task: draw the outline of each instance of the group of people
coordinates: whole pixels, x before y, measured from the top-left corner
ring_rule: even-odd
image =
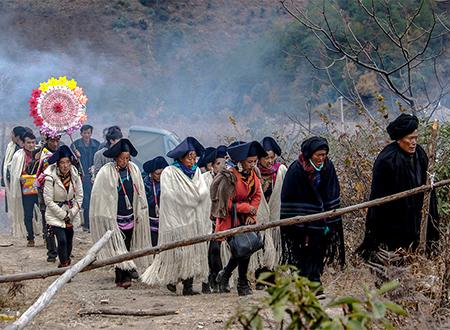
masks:
[[[104,131],[105,141],[102,145],[92,138],[92,126],[83,126],[80,140],[75,141],[70,148],[59,144],[59,137],[47,137],[42,145],[36,149],[36,139],[29,129],[14,127],[6,152],[3,167],[3,182],[6,187],[8,210],[13,220],[13,234],[27,237],[29,246],[33,246],[33,207],[39,204],[50,262],[58,256],[61,268],[70,265],[74,226],[83,214],[85,228],[89,230],[95,242],[108,230],[114,231],[112,237],[98,255],[102,259],[133,251],[243,226],[333,210],[340,207],[340,185],[333,163],[329,157],[330,147],[325,138],[314,136],[303,141],[298,158],[287,167],[281,157],[282,151],[275,139],[266,136],[262,141],[235,141],[231,145],[205,148],[193,137],[188,137],[166,155],[162,155],[143,163],[143,173],[131,159],[139,153],[131,141],[123,137],[119,127],[113,126]],[[344,235],[341,216],[269,229],[256,236],[261,242],[259,249],[242,254],[229,249],[229,239],[189,245],[161,252],[153,258],[148,256],[117,264],[115,270],[115,282],[118,287],[128,288],[134,279],[140,279],[147,284],[164,286],[176,293],[178,284],[182,283],[182,295],[195,295],[194,281],[201,281],[203,293],[230,292],[230,282],[237,267],[237,291],[239,295],[250,295],[252,291],[248,278],[249,273],[258,277],[261,272],[273,270],[279,264],[293,264],[301,275],[320,283],[325,264],[336,260],[343,267],[345,263]],[[418,119],[414,116],[403,114],[389,124],[387,131],[393,142],[383,149],[374,163],[371,200],[425,184],[428,159],[422,147],[417,144]],[[381,246],[391,249],[416,247],[419,237],[423,193],[368,209],[366,235],[358,251],[363,258],[370,260]],[[438,239],[436,197],[432,194],[430,206],[428,232],[430,241]],[[261,290],[265,286],[258,282],[256,288]],[[141,276],[137,269],[145,269]]]

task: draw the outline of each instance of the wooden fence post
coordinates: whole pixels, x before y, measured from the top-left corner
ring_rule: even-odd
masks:
[[[434,183],[434,168],[436,152],[437,139],[439,127],[439,124],[437,120],[435,120],[432,125],[431,137],[430,142],[428,146],[428,154],[429,162],[427,172],[427,176],[426,185],[430,185]],[[430,202],[432,190],[427,190],[429,191],[424,192],[424,197],[423,201],[422,214],[420,229],[420,235],[419,248],[420,252],[425,253],[426,249],[427,236],[428,226],[428,222]]]

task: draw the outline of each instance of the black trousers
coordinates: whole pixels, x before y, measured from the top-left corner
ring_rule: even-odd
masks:
[[[85,175],[82,180],[83,192],[83,201],[82,205],[83,209],[83,228],[87,230],[91,229],[90,228],[89,215],[90,202],[92,189],[92,177],[88,172],[84,172]]]
[[[323,272],[326,247],[326,241],[324,231],[321,229],[310,229],[293,225],[294,226],[285,226],[281,227],[281,234],[283,250],[283,264],[290,264],[297,267],[301,275],[308,278],[310,281],[321,282],[321,276]]]
[[[236,268],[238,268],[238,281],[246,281],[247,279],[247,274],[249,265],[250,257],[239,258],[235,258],[233,255],[228,262],[224,269],[226,275],[229,277]]]
[[[131,281],[132,277],[131,276],[130,271],[121,269],[116,267],[115,270],[115,283],[122,283]],[[133,227],[132,229],[126,230],[121,230],[121,231],[125,236],[124,240],[127,250],[130,251],[131,243],[133,232]]]
[[[210,283],[214,283],[218,273],[222,270],[223,266],[221,258],[221,252],[220,254],[221,246],[221,241],[210,241],[209,243],[208,252],[209,280]]]
[[[54,235],[50,235],[49,230],[49,228],[46,222],[45,214],[45,210],[41,210],[42,221],[43,237],[46,243],[47,252],[47,256],[51,258],[55,258],[58,256],[55,239]]]
[[[65,264],[69,263],[73,245],[73,240],[74,232],[73,227],[67,228],[58,227],[54,226],[51,226],[50,231],[56,236],[57,244],[57,251],[60,264]]]
[[[22,204],[24,212],[24,221],[27,233],[27,240],[32,241],[30,240],[34,240],[33,222],[34,207],[38,202],[38,198],[37,194],[35,195],[22,195]]]

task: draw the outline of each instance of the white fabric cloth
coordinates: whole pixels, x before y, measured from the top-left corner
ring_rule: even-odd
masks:
[[[7,176],[8,171],[8,167],[11,161],[16,150],[16,144],[12,141],[10,141],[7,146],[6,148],[4,161],[2,170],[2,174],[3,180],[5,184],[5,193],[6,197],[4,198],[9,199],[10,187],[9,183],[7,179],[8,175]],[[9,206],[9,202],[7,201],[7,202]]]
[[[57,173],[57,164],[52,164],[44,172],[45,176],[46,174],[44,187],[43,196],[46,207],[45,215],[46,223],[49,225],[65,228],[66,224],[64,220],[67,215],[70,219],[72,224],[76,229],[81,223],[80,211],[83,200],[83,192],[82,181],[77,169],[73,165],[71,168],[71,181],[68,192],[67,191]],[[69,209],[67,203],[59,207],[58,202],[67,202],[70,201],[74,205]]]
[[[126,248],[123,235],[118,226],[117,221],[118,195],[119,175],[114,162],[111,162],[104,165],[98,173],[93,185],[90,204],[90,221],[91,235],[94,242],[98,241],[104,234],[108,230],[113,230],[113,235],[106,245],[100,251],[98,255],[99,261],[128,252]],[[144,186],[141,174],[138,167],[130,161],[129,168],[134,187],[133,209],[135,225],[131,242],[131,251],[139,250],[150,246],[150,230],[147,204]],[[126,270],[136,269],[137,264],[142,267],[147,267],[151,261],[151,257],[148,256],[136,259],[136,262],[129,260],[115,266],[121,269]]]
[[[12,226],[12,233],[14,237],[22,238],[26,238],[27,234],[25,225],[24,220],[24,211],[22,201],[22,189],[20,179],[25,164],[25,151],[21,149],[15,152],[9,164],[10,178],[10,196],[8,200],[9,204],[8,206],[9,210],[8,214],[9,214]]]
[[[268,268],[270,271],[280,264],[282,251],[280,228],[278,227],[261,232],[260,232],[264,239],[264,248],[252,255],[249,268],[251,270],[255,270],[261,268]],[[277,172],[276,181],[272,191],[272,193],[268,202],[265,200],[263,192],[257,215],[257,219],[260,224],[271,222],[280,219],[281,197],[281,192],[284,179],[287,169],[285,165],[280,165],[280,166]]]
[[[199,168],[191,179],[179,169],[173,165],[165,168],[161,176],[160,216],[159,225],[159,238],[158,245],[199,236],[208,232],[205,219],[209,217],[208,201],[209,195],[206,183]],[[190,278],[206,278],[208,272],[207,243],[200,243],[163,252],[156,256],[152,264],[141,277],[142,281],[150,285],[158,285],[175,284],[182,280]]]

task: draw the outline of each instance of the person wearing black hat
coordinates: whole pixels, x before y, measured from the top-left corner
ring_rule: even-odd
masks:
[[[5,155],[2,162],[2,171],[1,186],[5,187],[5,212],[8,213],[8,198],[10,186],[10,175],[8,167],[13,157],[14,153],[22,147],[20,137],[26,130],[21,126],[17,126],[13,128],[10,136],[11,140],[8,144],[5,151]]]
[[[143,166],[143,178],[147,199],[149,210],[149,219],[151,234],[151,238],[152,246],[156,246],[158,243],[159,217],[160,197],[161,190],[160,179],[162,173],[165,167],[169,166],[165,158],[161,156],[157,157],[144,163]]]
[[[418,187],[426,183],[428,163],[428,157],[423,148],[417,143],[418,137],[417,131],[419,122],[417,116],[402,114],[388,125],[387,130],[392,142],[381,151],[376,160],[373,167],[373,175],[370,199],[375,199]],[[364,241],[357,250],[364,259],[369,260],[375,257],[375,252],[381,247],[393,251],[399,248],[416,248],[420,234],[421,213],[423,202],[423,193],[411,196],[376,207],[369,208],[366,219],[366,231]],[[437,222],[438,218],[436,194],[432,190],[428,222],[428,241],[438,240]]]
[[[79,225],[81,221],[80,211],[83,200],[83,191],[82,180],[77,169],[74,165],[75,157],[70,148],[64,145],[57,149],[48,159],[48,167],[44,170],[45,180],[43,194],[44,202],[46,206],[45,213],[45,218],[49,237],[54,240],[55,236],[57,241],[57,254],[59,259],[59,263],[58,267],[66,267],[70,265],[71,261],[70,257],[72,251],[74,231],[74,226]]]
[[[212,147],[207,147],[201,157],[198,160],[197,165],[201,170],[203,174],[212,170],[212,166],[211,157],[214,152],[215,152],[216,148]]]
[[[13,235],[17,237],[27,237],[27,247],[35,247],[33,221],[34,212],[34,208],[37,203],[37,191],[34,185],[38,163],[34,157],[36,142],[36,138],[32,132],[25,130],[20,139],[23,144],[23,148],[15,152],[9,164],[10,172],[10,197],[8,198],[9,206],[9,214],[12,223]]]
[[[175,160],[173,164],[165,168],[161,175],[160,215],[158,244],[163,244],[183,239],[187,239],[206,234],[209,228],[204,224],[209,212],[207,208],[208,190],[200,170],[197,165],[197,158],[203,154],[205,149],[194,137],[188,137],[174,149],[168,152],[167,156]],[[184,247],[180,249],[162,252],[156,256],[152,264],[141,277],[144,282],[150,285],[166,285],[170,291],[176,292],[176,285],[181,281],[183,285],[183,295],[193,295],[199,293],[193,289],[193,281],[195,277],[203,280],[208,275],[207,243],[203,243]]]
[[[260,223],[265,223],[280,219],[280,210],[281,202],[280,198],[283,181],[288,168],[277,159],[281,156],[281,148],[273,137],[264,137],[261,143],[268,156],[259,158],[258,163],[258,167],[261,179],[261,187],[264,195],[258,209],[257,218]],[[265,244],[264,248],[258,251],[252,256],[251,263],[251,268],[255,269],[255,279],[264,272],[272,271],[280,264],[282,252],[280,230],[280,226],[275,228],[261,232]],[[264,284],[256,283],[256,289],[261,290],[265,288]]]
[[[219,287],[216,279],[219,272],[223,267],[223,264],[221,258],[221,241],[216,240],[214,241],[210,241],[208,247],[208,266],[209,268],[208,283],[202,283],[202,293],[219,292]],[[227,147],[223,145],[220,145],[211,152],[205,157],[205,161],[207,164],[211,164],[211,169],[202,175],[203,176],[209,191],[215,176],[221,171],[224,166],[227,155]],[[210,227],[211,229],[210,233],[214,232],[216,219],[209,215],[206,221],[206,226]],[[211,207],[211,199],[208,197],[208,211]]]
[[[55,262],[58,255],[54,236],[48,235],[49,231],[47,226],[45,214],[46,212],[46,205],[44,200],[43,193],[46,175],[45,172],[49,165],[49,160],[53,153],[57,151],[60,146],[60,135],[54,136],[47,135],[43,135],[43,145],[41,149],[40,148],[39,164],[36,175],[36,185],[38,193],[38,202],[39,208],[41,212],[43,237],[46,245],[47,251],[47,262]]]
[[[262,195],[261,190],[260,181],[255,170],[258,158],[267,156],[267,154],[259,142],[254,141],[248,143],[238,144],[233,147],[229,147],[227,151],[230,158],[224,171],[228,172],[218,174],[213,181],[211,188],[211,195],[212,203],[211,212],[213,217],[216,217],[216,232],[227,230],[239,225],[235,223],[235,219],[239,219],[240,225],[246,225],[255,224],[257,220],[256,216]],[[238,267],[238,281],[237,288],[238,294],[242,296],[252,294],[252,292],[247,277],[248,268],[251,256],[238,258],[232,255],[224,269],[218,273],[216,280],[219,284],[219,288],[221,292],[229,292],[229,280],[234,270]],[[231,184],[231,189],[226,189],[228,193],[222,193],[219,187],[225,184]],[[219,205],[226,205],[226,210],[220,210]]]
[[[329,147],[326,139],[315,136],[304,141],[301,146],[301,153],[296,161],[291,164],[285,176],[281,194],[281,218],[287,218],[318,213],[339,208],[340,204],[340,186],[333,163],[328,157]],[[304,224],[280,227],[283,249],[283,263],[296,266],[300,274],[312,281],[320,283],[326,257],[332,258],[338,248],[342,267],[345,261],[344,257],[345,253],[343,242],[342,221],[340,216]],[[315,294],[322,295],[322,288]]]
[[[131,157],[135,157],[138,152],[128,139],[123,138],[104,152],[104,156],[114,160],[102,166],[95,179],[92,191],[90,212],[91,228],[91,234],[94,242],[98,241],[108,230],[112,230],[113,234],[108,245],[102,248],[98,256],[103,259],[148,247],[150,243],[150,232],[148,208],[143,180],[138,166],[131,161]],[[135,261],[126,261],[117,265],[115,269],[115,282],[117,286],[126,289],[132,284],[130,280],[139,278]],[[149,266],[150,257],[138,258],[136,262],[143,267]]]

